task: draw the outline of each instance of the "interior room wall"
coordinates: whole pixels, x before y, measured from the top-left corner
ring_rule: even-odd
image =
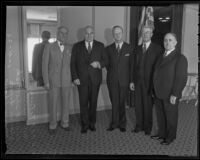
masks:
[[[8,122],[23,120],[25,119],[26,115],[25,91],[22,87],[22,79],[23,71],[21,71],[20,63],[23,63],[20,56],[21,52],[21,47],[20,49],[21,44],[20,33],[20,20],[19,16],[20,8],[17,6],[7,6],[6,19],[6,40],[5,61],[5,121]]]
[[[191,73],[198,73],[198,27],[199,19],[198,15],[199,9],[199,5],[197,4],[185,4],[184,7],[183,15],[183,19],[182,42],[182,53],[187,57],[188,61],[188,72]]]

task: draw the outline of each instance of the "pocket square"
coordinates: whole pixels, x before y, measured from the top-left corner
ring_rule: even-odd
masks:
[[[128,53],[123,56],[130,56],[130,54]]]

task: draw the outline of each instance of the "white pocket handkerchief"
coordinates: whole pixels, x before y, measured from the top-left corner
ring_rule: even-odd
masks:
[[[130,56],[130,54],[128,53],[123,56]]]

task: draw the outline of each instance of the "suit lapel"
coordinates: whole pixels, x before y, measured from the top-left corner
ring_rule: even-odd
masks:
[[[114,42],[112,45],[111,43],[112,53],[114,55],[112,55],[116,60],[118,57],[118,55],[117,50]]]
[[[81,51],[82,56],[85,60],[87,62],[89,58],[89,54],[86,47],[85,42],[85,41],[84,39],[81,43],[81,47],[82,53]]]
[[[96,52],[95,52],[97,49],[96,41],[94,39],[92,48],[91,53],[91,58],[94,57]]]
[[[143,53],[142,50],[142,45],[138,46],[137,56],[136,61],[137,59],[136,63],[137,61],[137,65],[139,65],[139,62],[141,58]]]
[[[126,45],[124,41],[123,44],[120,50],[119,56],[121,57],[121,56],[125,54],[124,49],[125,51],[125,45]]]
[[[175,57],[177,56],[177,54],[176,50],[173,51],[166,57],[161,56],[163,57],[161,57],[161,61],[159,65],[159,67],[160,67],[169,62]]]
[[[54,46],[56,51],[56,55],[57,53],[61,59],[62,57],[62,53],[59,46],[57,40],[54,44],[56,44]]]

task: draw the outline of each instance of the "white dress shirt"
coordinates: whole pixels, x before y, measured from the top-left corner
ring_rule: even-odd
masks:
[[[61,51],[62,53],[64,50],[64,43],[63,45],[59,45],[62,43],[59,41],[58,40],[58,44]]]
[[[120,50],[121,49],[123,44],[123,41],[119,43],[115,43],[117,49],[118,45],[119,45]]]
[[[172,49],[168,51],[165,51],[165,56],[164,54],[165,57],[169,55],[171,52],[175,50],[175,48]]]
[[[149,41],[145,43],[146,45],[146,51],[150,45],[151,41]],[[143,45],[144,47],[144,42]]]
[[[93,45],[93,41],[90,42],[85,41],[85,44],[88,51],[89,42],[91,47],[92,50]]]

